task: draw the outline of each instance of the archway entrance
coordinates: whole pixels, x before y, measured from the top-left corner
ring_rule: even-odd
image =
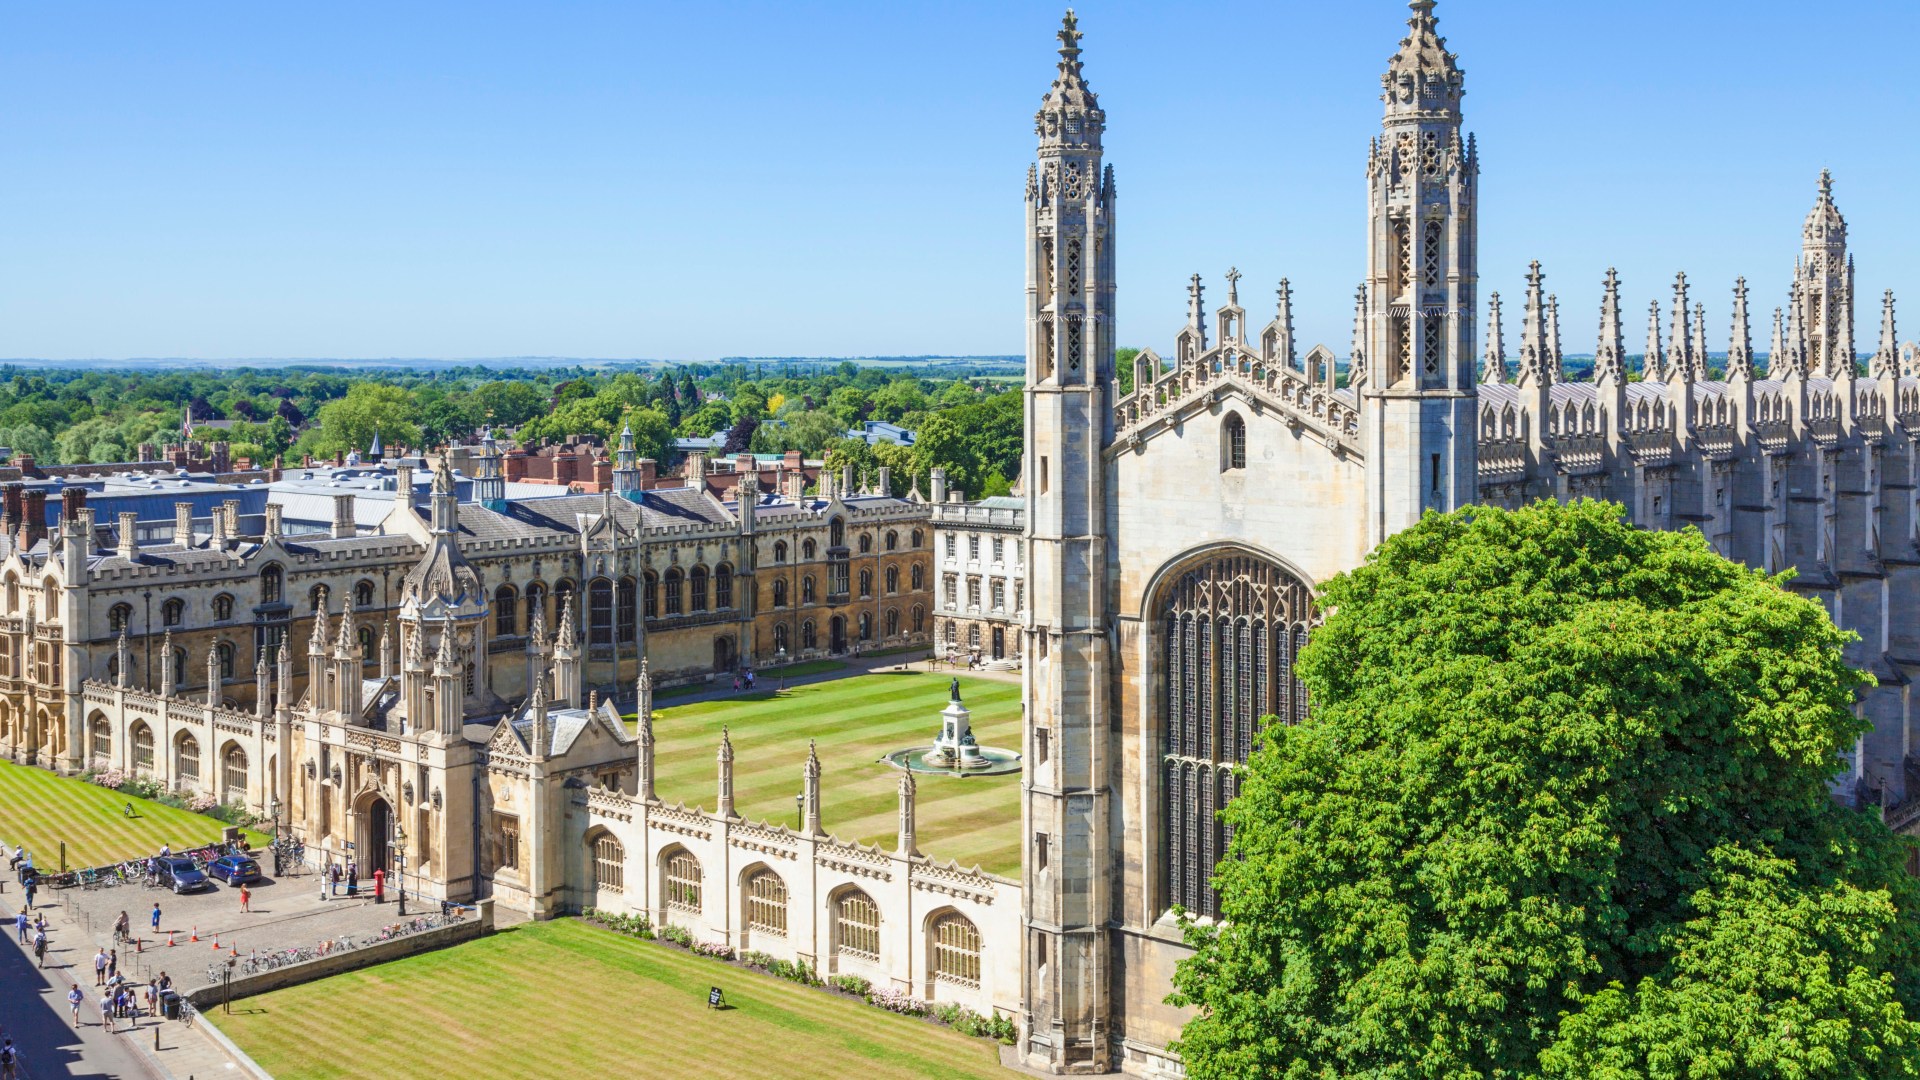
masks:
[[[713,643],[713,664],[715,673],[724,675],[733,669],[736,665],[735,661],[734,642],[732,636],[722,636],[715,639]]]
[[[1005,658],[1005,631],[1003,627],[995,626],[992,630],[991,638],[992,658],[997,661]]]
[[[366,826],[362,847],[361,875],[369,878],[375,869],[385,869],[391,872],[391,843],[393,831],[392,810],[384,799],[376,798],[369,805],[365,816]]]
[[[840,654],[847,651],[846,633],[846,622],[844,617],[835,615],[832,619],[830,625],[830,652],[834,654]]]

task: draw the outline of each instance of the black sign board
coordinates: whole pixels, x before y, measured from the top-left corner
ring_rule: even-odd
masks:
[[[711,1009],[725,1007],[722,989],[716,986],[710,988],[707,1006]]]

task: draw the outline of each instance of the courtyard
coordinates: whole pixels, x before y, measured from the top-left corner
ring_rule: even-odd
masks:
[[[567,920],[523,925],[480,940],[236,1002],[231,1014],[212,1017],[241,1048],[279,1080],[309,1080],[374,1075],[392,1078],[586,1076],[759,1078],[763,1077],[972,1078],[1010,1075],[998,1065],[997,1044],[811,988]],[[727,1009],[707,1009],[708,990],[721,987]]]
[[[822,766],[821,788],[823,828],[840,838],[892,848],[896,840],[898,770],[880,760],[889,751],[930,744],[937,730],[952,674],[890,670],[775,690],[762,680],[761,689],[724,698],[655,708],[656,787],[661,799],[712,808],[715,801],[716,751],[724,726],[735,749],[734,780],[736,809],[747,819],[798,827],[796,801],[809,740],[815,741]],[[1010,877],[1020,875],[1019,774],[990,777],[920,774],[916,794],[918,846],[928,856]],[[1020,687],[1015,682],[959,676],[961,690],[979,744],[1017,751],[1021,748]]]
[[[67,867],[93,866],[153,854],[166,844],[178,851],[219,841],[225,825],[209,816],[139,798],[33,767],[0,762],[0,838],[9,848],[20,844],[32,855],[35,866],[44,872],[59,871],[61,844],[65,844]],[[263,834],[249,830],[249,842],[258,848],[268,841]]]

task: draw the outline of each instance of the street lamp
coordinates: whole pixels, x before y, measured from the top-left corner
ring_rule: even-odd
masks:
[[[395,815],[393,828],[394,858],[399,870],[398,881],[398,893],[399,915],[403,917],[406,915],[406,855],[404,847],[406,836],[398,815]]]
[[[783,645],[776,650],[776,661],[779,666],[779,691],[784,692],[786,672],[787,651]]]

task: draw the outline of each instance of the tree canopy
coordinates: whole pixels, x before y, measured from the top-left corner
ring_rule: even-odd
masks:
[[[1217,875],[1222,921],[1187,929],[1197,952],[1177,968],[1174,1003],[1199,1007],[1176,1045],[1193,1077],[1827,1077],[1920,1075],[1920,893],[1902,868],[1911,844],[1829,797],[1829,783],[1865,725],[1849,708],[1863,677],[1842,660],[1850,638],[1819,605],[1717,555],[1699,533],[1634,530],[1612,503],[1540,504],[1512,512],[1483,507],[1427,517],[1321,591],[1325,619],[1297,660],[1314,708],[1302,724],[1268,729],[1223,817],[1233,836]]]

